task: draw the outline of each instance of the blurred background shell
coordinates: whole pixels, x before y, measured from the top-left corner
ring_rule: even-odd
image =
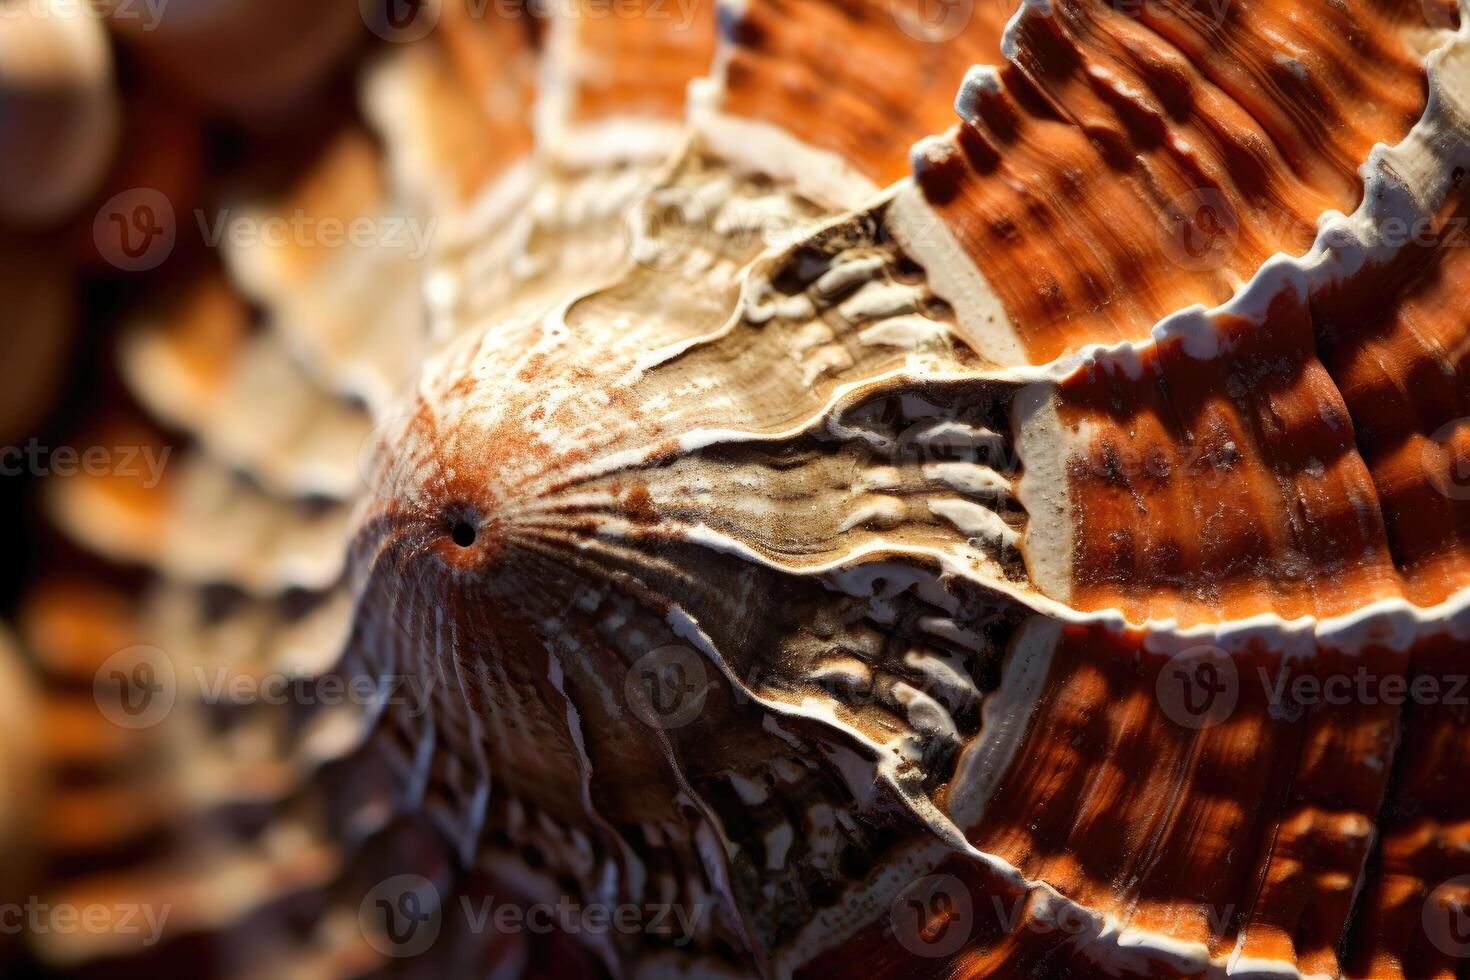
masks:
[[[23,975],[1020,976],[1460,976],[1469,952],[1441,927],[1470,912],[1470,729],[1458,702],[1281,705],[1272,685],[1371,674],[1446,691],[1463,678],[1470,526],[1465,195],[1470,156],[1470,43],[1454,3],[1247,0],[1140,4],[802,0],[356,3],[343,0],[0,1],[0,444],[27,475],[0,479],[0,511],[16,544],[2,584],[21,650],[1,641],[0,900],[102,911],[100,929],[34,928],[7,953]],[[488,930],[461,910],[563,902],[697,910],[684,933]],[[660,715],[659,677],[707,680],[690,717]],[[423,949],[394,929],[395,908],[435,923]],[[157,934],[123,916],[162,913]]]
[[[4,699],[0,752],[0,771],[3,775],[3,791],[0,795],[0,856],[6,869],[0,900],[8,904],[22,903],[36,885],[42,866],[37,848],[42,832],[45,764],[38,734],[47,720],[39,713],[40,694],[31,663],[27,662],[14,638],[8,630],[0,634],[0,690]],[[16,939],[9,935],[0,946],[0,963],[11,965],[17,960]]]
[[[121,130],[120,109],[111,48],[104,24],[83,5],[60,0],[6,4],[0,39],[0,137],[7,149],[0,167],[0,220],[27,225],[54,224],[78,208],[93,191],[111,166]]]
[[[174,0],[151,6],[138,0],[107,0],[108,22],[122,42],[164,78],[207,109],[246,121],[268,121],[295,106],[299,109],[353,48],[363,45],[363,15],[357,0],[326,0],[302,4],[287,0]]]

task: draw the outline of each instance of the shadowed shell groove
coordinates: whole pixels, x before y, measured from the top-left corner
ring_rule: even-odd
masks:
[[[155,487],[114,476],[53,481],[49,513],[83,547],[151,574],[141,594],[76,579],[38,584],[18,626],[47,679],[47,762],[88,779],[57,781],[45,803],[49,902],[158,903],[172,912],[157,945],[121,932],[33,941],[49,968],[81,972],[202,963],[207,974],[634,976],[1458,976],[1467,968],[1453,917],[1470,913],[1470,745],[1463,659],[1470,626],[1465,172],[1470,165],[1470,44],[1455,7],[1402,0],[1284,0],[974,3],[958,21],[917,0],[638,1],[607,18],[588,3],[476,5],[442,0],[431,32],[378,52],[359,83],[368,132],[347,123],[292,187],[245,210],[433,222],[433,240],[327,250],[227,242],[224,266],[139,314],[119,345],[121,373],[149,418],[129,422],[134,441],[162,448],[165,426],[189,438]],[[674,910],[660,928],[487,931],[472,913],[484,903]],[[94,677],[167,676],[167,717],[120,727]],[[294,697],[221,698],[224,680],[287,677]],[[412,907],[434,926],[422,949],[392,919]],[[1385,698],[1384,684],[1437,695]]]

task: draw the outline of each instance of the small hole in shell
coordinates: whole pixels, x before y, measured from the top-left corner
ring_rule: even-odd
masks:
[[[461,518],[453,524],[450,534],[455,544],[462,548],[468,548],[474,545],[477,538],[477,530],[474,524]]]

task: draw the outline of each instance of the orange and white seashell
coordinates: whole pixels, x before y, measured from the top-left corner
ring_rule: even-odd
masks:
[[[113,60],[106,32],[85,4],[54,0],[8,3],[0,12],[0,141],[6,149],[0,157],[0,221],[28,226],[49,225],[65,219],[98,187],[112,160],[120,129],[118,100],[113,74]]]
[[[444,0],[421,37],[376,51],[363,70],[364,129],[345,126],[290,189],[235,210],[237,221],[296,228],[285,237],[225,235],[221,267],[140,314],[120,342],[122,376],[152,421],[107,419],[166,468],[52,481],[50,511],[71,538],[150,579],[130,592],[67,580],[36,588],[22,630],[74,714],[55,739],[92,778],[50,802],[58,814],[98,807],[108,821],[56,820],[49,901],[169,909],[157,935],[34,936],[37,957],[59,970],[183,963],[216,974],[504,973],[531,976],[1458,976],[1467,970],[1470,822],[1466,649],[1470,623],[1465,175],[1470,164],[1470,43],[1458,9],[1398,0],[1171,0],[937,4],[890,0],[476,4]],[[545,936],[527,916],[580,910]],[[326,227],[364,232],[322,248]],[[158,424],[185,437],[172,458]],[[498,906],[520,925],[486,926]]]

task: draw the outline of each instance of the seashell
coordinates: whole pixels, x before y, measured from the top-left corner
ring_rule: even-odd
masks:
[[[112,56],[105,31],[84,5],[58,0],[14,4],[0,19],[0,140],[7,149],[0,164],[0,221],[30,226],[54,224],[68,216],[100,185],[116,148],[120,125]]]
[[[0,638],[0,672],[3,676],[5,696],[3,770],[4,792],[0,813],[0,833],[7,870],[6,880],[0,894],[7,903],[23,901],[27,890],[34,886],[39,870],[35,857],[42,816],[41,793],[47,760],[37,751],[33,735],[44,722],[37,712],[38,686],[8,629]],[[17,944],[12,935],[0,943],[0,960],[9,961],[14,955]]]
[[[100,5],[113,32],[175,84],[206,107],[251,121],[271,120],[319,86],[333,69],[341,65],[353,45],[368,37],[359,4],[349,0],[323,0],[308,5],[277,0],[262,3],[243,0],[192,0],[145,3],[138,0],[108,0]]]
[[[0,441],[10,446],[23,443],[60,396],[58,389],[66,371],[66,356],[76,333],[75,275],[54,243],[21,238],[0,239],[0,290],[7,298],[8,328],[0,340]]]
[[[179,244],[178,221],[198,223],[192,216],[203,203],[204,140],[199,116],[165,86],[151,85],[129,92],[125,101],[123,131],[115,159],[101,186],[89,202],[95,210],[84,209],[70,228],[71,242],[84,273],[105,275],[156,267],[172,256],[172,245]],[[156,229],[174,229],[174,242],[162,236],[156,239],[147,233]],[[154,221],[145,221],[138,208],[151,210]]]
[[[285,191],[246,202],[241,220],[425,231],[421,249],[386,233],[324,249],[308,230],[279,241],[226,236],[223,259],[176,296],[154,295],[121,334],[121,374],[146,416],[102,418],[97,444],[148,447],[160,470],[50,480],[50,514],[83,549],[146,574],[39,580],[23,606],[22,635],[47,678],[54,765],[89,776],[48,796],[48,902],[170,910],[160,932],[29,937],[40,963],[57,971],[204,963],[205,974],[499,973],[529,976],[1451,976],[1463,973],[1470,856],[1465,695],[1467,557],[1464,175],[1470,163],[1470,44],[1458,10],[1397,0],[970,4],[830,0],[500,6],[493,15],[446,0],[425,37],[378,52],[362,66],[363,129],[346,125]]]

